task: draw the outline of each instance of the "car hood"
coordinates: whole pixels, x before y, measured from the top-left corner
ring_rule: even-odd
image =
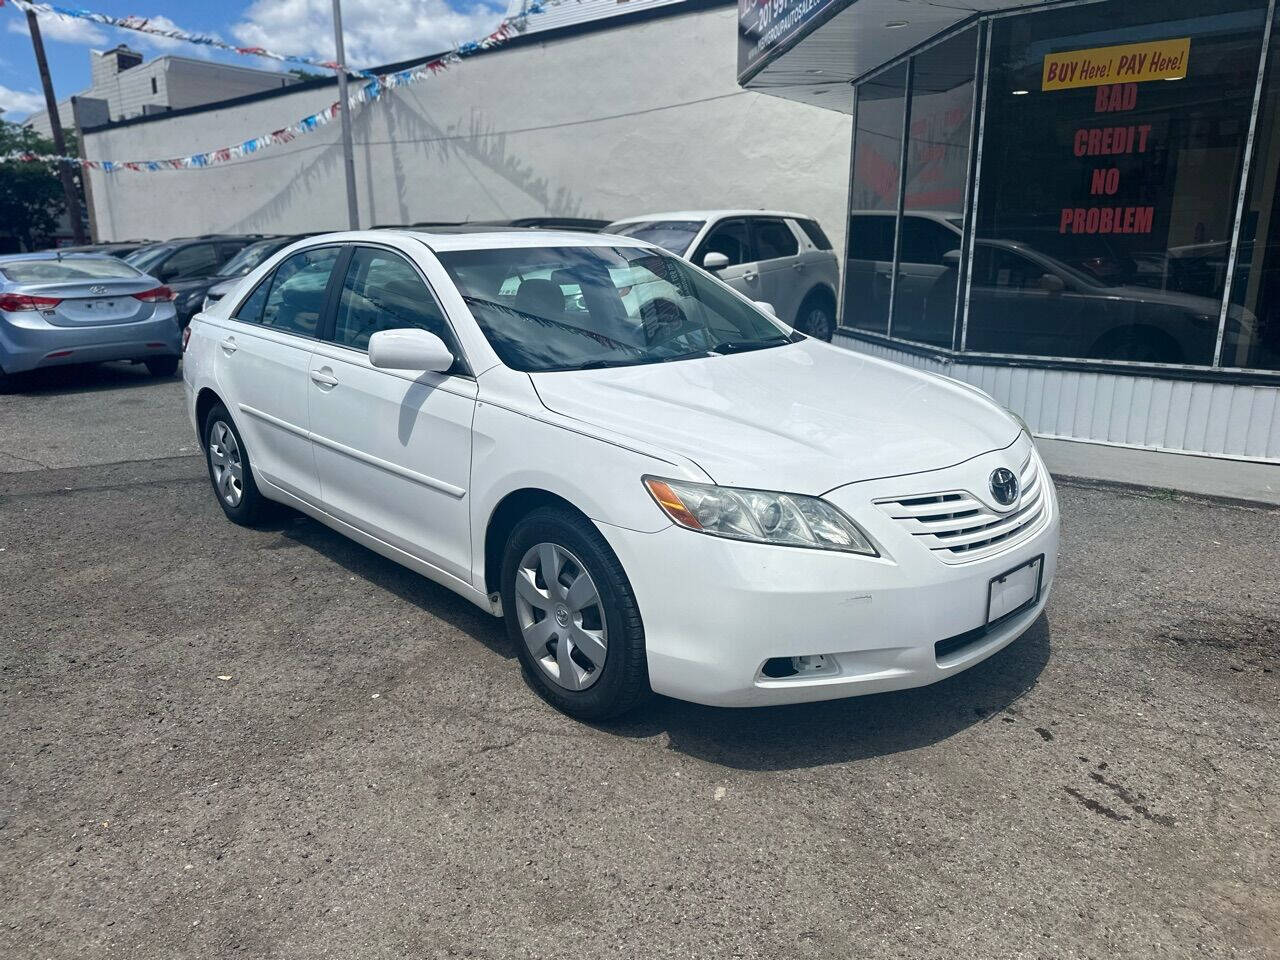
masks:
[[[530,374],[542,403],[550,410],[631,439],[657,445],[695,461],[717,484],[819,494],[848,483],[944,468],[1013,443],[1020,430],[1011,417],[977,391],[962,384],[811,340],[796,344],[735,355],[591,371]]]

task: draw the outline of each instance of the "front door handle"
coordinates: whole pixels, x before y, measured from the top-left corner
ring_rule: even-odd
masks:
[[[332,375],[330,368],[326,367],[317,370],[312,370],[309,375],[313,382],[323,387],[332,387],[337,385],[339,381]]]
[[[220,342],[221,349],[228,355],[232,355],[238,348],[234,336],[229,336]]]
[[[742,276],[744,281],[751,282],[756,280],[758,276],[757,272],[753,271],[745,271]]]

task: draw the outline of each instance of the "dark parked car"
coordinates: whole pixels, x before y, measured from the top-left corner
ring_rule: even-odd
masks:
[[[155,244],[139,249],[125,258],[126,262],[155,277],[172,289],[176,295],[175,305],[180,326],[185,327],[200,308],[207,290],[215,282],[214,278],[220,269],[246,246],[261,238],[257,236],[210,235],[193,238],[182,238]]]
[[[144,247],[154,245],[156,241],[148,240],[131,240],[125,241],[107,242],[78,246],[58,248],[57,252],[64,254],[75,253],[98,254],[116,257],[121,259]]]
[[[205,291],[199,310],[207,309],[233,290],[241,279],[274,253],[286,246],[314,234],[307,233],[295,235],[266,238],[250,244],[244,248],[218,271]]]

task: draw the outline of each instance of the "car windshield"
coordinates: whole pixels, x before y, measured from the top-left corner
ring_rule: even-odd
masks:
[[[157,263],[171,252],[173,248],[167,244],[142,248],[125,257],[125,262],[144,272],[149,272]]]
[[[0,265],[0,272],[9,280],[16,283],[33,283],[106,279],[133,279],[142,275],[127,263],[110,256],[86,256],[78,257],[12,261]]]
[[[442,251],[438,255],[501,361],[513,369],[531,372],[577,370],[664,362],[779,346],[800,339],[706,274],[668,254],[649,248],[603,246]]]
[[[245,247],[223,266],[216,275],[220,277],[229,278],[242,276],[250,272],[269,256],[292,241],[285,239],[273,239],[257,242]]]
[[[630,237],[653,244],[680,256],[685,254],[694,238],[704,225],[705,221],[693,220],[664,220],[660,221],[643,221],[615,224],[605,228],[604,232],[612,234]]]

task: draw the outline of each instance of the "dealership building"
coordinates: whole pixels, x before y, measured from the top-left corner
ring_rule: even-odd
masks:
[[[851,143],[840,342],[856,350],[977,383],[1023,416],[1039,436],[1280,463],[1280,53],[1274,0],[1072,0],[1066,2],[875,0],[739,0],[738,79],[744,88],[848,114]]]

